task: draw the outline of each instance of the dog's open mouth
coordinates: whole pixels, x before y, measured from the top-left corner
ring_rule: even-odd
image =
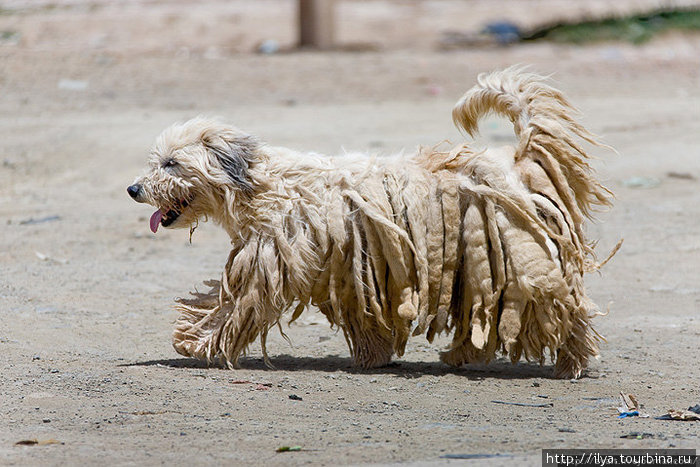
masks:
[[[177,205],[171,208],[165,208],[155,211],[150,218],[150,227],[153,233],[157,232],[159,225],[167,227],[173,224],[181,214],[182,212],[189,204],[187,200],[180,200]]]

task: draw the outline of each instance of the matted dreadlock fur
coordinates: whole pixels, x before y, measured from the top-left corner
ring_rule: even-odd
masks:
[[[394,354],[401,356],[410,335],[425,334],[430,342],[438,333],[453,332],[452,343],[440,358],[449,365],[491,361],[499,351],[515,362],[522,357],[544,363],[547,349],[556,361],[555,375],[566,378],[579,377],[590,357],[597,356],[599,336],[590,325],[597,308],[586,295],[582,275],[599,267],[582,226],[595,205],[609,205],[609,192],[596,181],[579,139],[595,144],[594,137],[573,119],[575,111],[562,94],[538,76],[514,68],[479,76],[477,85],[462,97],[452,112],[457,126],[474,136],[479,118],[493,111],[512,120],[518,140],[517,148],[477,151],[464,144],[447,152],[422,148],[413,156],[373,157],[355,154],[331,157],[266,146],[240,131],[217,122],[199,118],[169,128],[159,138],[152,155],[152,170],[128,189],[134,199],[159,207],[151,219],[151,226],[189,227],[200,218],[211,218],[229,233],[233,245],[220,280],[205,282],[212,290],[177,302],[181,314],[174,332],[174,348],[181,354],[211,361],[221,359],[232,368],[259,335],[266,363],[265,343],[268,332],[290,310],[292,322],[309,306],[316,306],[332,325],[342,329],[356,365],[368,368],[387,364]]]

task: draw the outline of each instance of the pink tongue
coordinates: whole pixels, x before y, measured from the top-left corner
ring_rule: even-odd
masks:
[[[153,233],[156,233],[163,216],[162,212],[160,210],[156,210],[152,215],[150,219],[150,228]]]

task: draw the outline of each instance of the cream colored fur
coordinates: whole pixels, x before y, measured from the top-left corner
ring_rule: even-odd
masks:
[[[512,120],[519,143],[517,147],[477,152],[465,144],[446,152],[423,148],[411,156],[375,157],[359,154],[331,157],[268,146],[227,125],[200,118],[168,128],[157,140],[149,173],[136,181],[144,188],[137,199],[167,211],[172,207],[182,212],[173,226],[186,228],[204,217],[219,223],[231,237],[232,249],[220,280],[207,282],[211,290],[179,301],[180,316],[174,334],[174,347],[180,354],[233,365],[259,335],[264,355],[267,332],[289,312],[293,321],[309,306],[317,307],[333,326],[342,328],[356,364],[365,367],[383,366],[395,355],[401,356],[410,335],[425,334],[430,341],[437,333],[451,332],[454,340],[440,358],[450,365],[490,361],[500,351],[516,363],[521,357],[543,363],[549,348],[559,377],[579,377],[590,357],[598,355],[598,336],[589,323],[598,310],[585,294],[582,274],[598,268],[584,233],[584,221],[595,205],[609,205],[609,192],[594,179],[580,140],[594,143],[593,137],[572,118],[575,113],[561,93],[545,83],[541,77],[515,69],[479,76],[478,84],[461,98],[452,112],[456,124],[470,134],[476,133],[479,118],[493,111]]]

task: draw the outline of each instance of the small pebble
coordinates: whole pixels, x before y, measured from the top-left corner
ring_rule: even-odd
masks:
[[[280,47],[278,42],[272,39],[268,39],[263,41],[259,44],[257,49],[258,53],[267,55],[272,54],[279,53]]]

